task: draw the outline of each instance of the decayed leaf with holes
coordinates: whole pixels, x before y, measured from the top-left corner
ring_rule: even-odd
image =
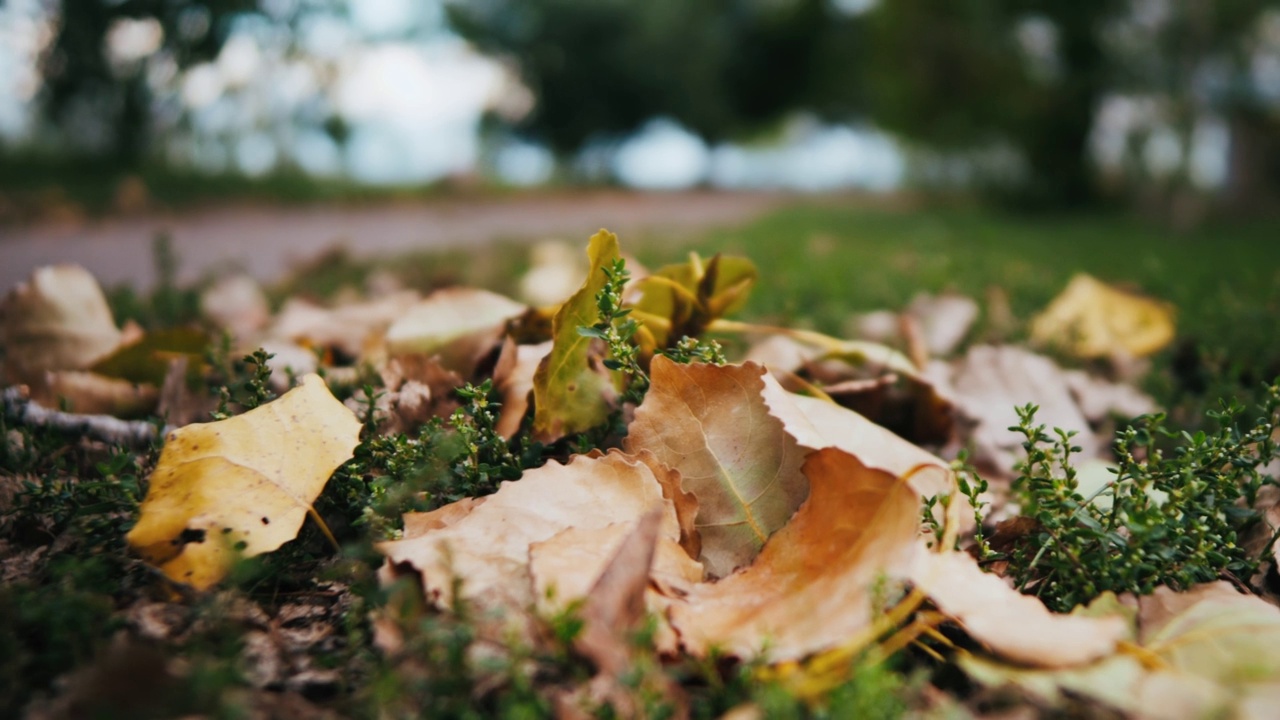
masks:
[[[1037,670],[1010,666],[992,658],[962,657],[960,666],[981,683],[991,686],[1014,685],[1048,705],[1058,702],[1065,692],[1094,699],[1139,719],[1190,720],[1211,716],[1264,720],[1273,717],[1280,698],[1280,658],[1274,651],[1280,640],[1280,609],[1255,596],[1242,594],[1228,582],[1218,581],[1177,593],[1164,586],[1149,596],[1137,598],[1138,649],[1109,657],[1094,664],[1057,670]]]
[[[904,483],[889,473],[870,469],[856,458],[834,447],[811,453],[803,466],[810,485],[810,496],[787,525],[773,536],[753,564],[714,584],[702,584],[670,609],[671,619],[689,652],[703,656],[716,647],[739,657],[756,657],[766,650],[772,661],[795,659],[843,643],[868,626],[874,617],[873,590],[879,579],[899,577],[921,550],[918,540],[920,498]]]
[[[619,257],[618,239],[613,233],[602,229],[590,239],[588,249],[590,271],[583,285],[558,310],[553,321],[553,348],[537,369],[534,379],[535,417],[532,433],[541,440],[548,442],[597,426],[607,420],[615,393],[610,377],[591,355],[592,339],[578,334],[579,327],[594,325],[598,320],[596,297],[607,281],[603,270]]]
[[[6,382],[42,385],[47,371],[84,369],[116,348],[121,343],[121,332],[116,326],[102,290],[89,271],[75,265],[59,265],[37,268],[28,280],[15,286],[0,304],[0,346],[4,351],[4,369]]]
[[[1080,358],[1102,358],[1120,354],[1143,356],[1157,352],[1173,340],[1175,335],[1174,310],[1169,304],[1120,290],[1085,274],[1075,275],[1067,286],[1031,324],[1031,339],[1035,344],[1059,347]]]
[[[443,609],[453,604],[453,577],[462,578],[461,596],[484,610],[502,610],[518,618],[534,601],[529,566],[530,547],[572,527],[588,530],[634,521],[653,507],[663,507],[662,536],[678,542],[680,533],[674,510],[663,500],[661,486],[646,462],[614,452],[603,456],[575,456],[566,466],[555,462],[526,472],[520,480],[502,483],[498,491],[448,525],[405,540],[383,543],[378,548],[393,563],[410,565],[420,573],[428,599]]]
[[[626,443],[631,451],[646,449],[682,476],[682,490],[697,497],[696,527],[701,538],[700,558],[710,576],[723,577],[754,559],[767,539],[788,521],[809,492],[801,467],[805,451],[784,430],[782,422],[771,414],[762,394],[772,380],[762,366],[752,364],[719,366],[703,364],[681,365],[659,355],[651,364],[651,386],[631,425]]]
[[[335,469],[352,456],[362,426],[355,416],[331,395],[320,376],[307,375],[300,385],[275,401],[221,422],[188,425],[170,433],[150,482],[137,525],[126,536],[131,547],[171,579],[203,590],[220,581],[237,556],[251,556],[273,551],[296,536],[310,508]]]

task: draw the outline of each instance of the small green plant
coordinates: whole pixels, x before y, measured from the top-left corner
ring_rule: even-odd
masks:
[[[260,348],[242,358],[238,363],[218,362],[216,353],[211,356],[211,366],[222,369],[225,375],[225,383],[218,388],[219,406],[212,414],[213,420],[224,420],[238,413],[232,407],[237,407],[242,412],[254,409],[275,398],[275,393],[268,387],[272,371],[268,362],[275,355]],[[224,345],[229,341],[224,337]]]
[[[1243,547],[1242,536],[1260,522],[1260,515],[1253,507],[1262,486],[1277,483],[1263,471],[1278,455],[1272,436],[1280,419],[1280,385],[1271,385],[1254,421],[1244,422],[1245,409],[1237,402],[1225,402],[1210,417],[1218,429],[1193,433],[1168,431],[1163,415],[1144,416],[1118,435],[1117,447],[1119,462],[1116,477],[1091,497],[1081,496],[1071,456],[1081,450],[1072,444],[1072,433],[1057,430],[1052,437],[1034,421],[1035,405],[1018,408],[1020,423],[1010,429],[1023,433],[1027,459],[1017,467],[1020,474],[1013,485],[1025,515],[1036,519],[1034,535],[1016,549],[1010,565],[1017,586],[1042,598],[1053,610],[1066,611],[1107,591],[1147,594],[1162,584],[1179,590],[1224,576],[1246,581],[1261,562]]]
[[[641,349],[634,339],[641,326],[634,318],[629,317],[632,309],[624,307],[623,294],[630,275],[622,258],[614,260],[610,266],[602,269],[607,281],[596,297],[599,320],[595,325],[578,327],[579,335],[604,341],[608,349],[609,356],[604,362],[605,367],[626,376],[626,387],[620,398],[621,402],[638,404],[642,402],[650,384],[649,376],[641,364]],[[684,336],[674,346],[657,352],[679,363],[703,362],[723,365],[727,362],[720,343]]]
[[[486,379],[478,387],[469,383],[455,391],[466,403],[450,416],[450,424],[462,440],[467,454],[454,466],[462,491],[468,495],[484,495],[496,491],[499,481],[519,479],[524,469],[518,456],[496,429],[500,404],[490,397],[493,392],[492,379]]]
[[[623,259],[618,258],[608,267],[601,269],[606,277],[606,283],[596,297],[599,319],[595,325],[578,327],[579,335],[602,340],[606,343],[610,357],[604,361],[605,366],[611,370],[621,373],[628,379],[621,400],[639,404],[648,388],[650,379],[639,363],[640,349],[633,339],[640,326],[634,318],[628,317],[631,311],[623,306],[623,291],[631,276]]]

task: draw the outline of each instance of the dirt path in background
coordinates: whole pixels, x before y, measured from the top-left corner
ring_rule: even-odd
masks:
[[[602,226],[623,235],[660,231],[686,232],[745,223],[789,201],[784,194],[699,192],[654,194],[614,192],[477,199],[431,199],[422,203],[363,207],[229,207],[179,214],[123,218],[91,222],[75,227],[42,225],[0,229],[0,292],[5,292],[39,265],[73,262],[87,267],[105,287],[126,282],[145,289],[156,281],[150,249],[156,232],[169,232],[180,261],[179,281],[192,281],[210,270],[239,266],[263,281],[276,280],[292,267],[339,245],[355,256],[363,257],[436,249],[480,246],[502,240],[534,240],[552,237],[583,241]]]

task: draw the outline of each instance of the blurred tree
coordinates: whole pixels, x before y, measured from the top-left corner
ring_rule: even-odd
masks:
[[[60,131],[60,140],[81,151],[108,152],[122,165],[134,166],[142,159],[148,144],[152,120],[147,72],[151,60],[160,57],[176,71],[216,56],[226,36],[226,19],[235,14],[256,10],[256,0],[206,0],[186,2],[163,0],[61,0],[57,10],[56,35],[40,66],[43,78],[41,109],[47,120]]]
[[[895,0],[879,3],[868,15],[868,56],[863,68],[871,100],[871,117],[888,129],[930,147],[955,150],[1006,143],[1022,157],[1027,173],[1019,192],[1024,200],[1071,204],[1091,201],[1095,194],[1095,175],[1089,160],[1088,141],[1098,103],[1108,88],[1108,60],[1100,39],[1105,26],[1128,5],[1124,0],[947,0]]]
[[[1260,185],[1280,183],[1277,163],[1272,148],[1279,147],[1276,99],[1250,79],[1261,21],[1280,5],[1276,0],[950,0],[893,0],[878,3],[867,16],[868,55],[863,67],[872,118],[885,127],[929,147],[955,150],[1004,143],[1018,153],[1027,172],[1015,196],[1022,201],[1073,206],[1098,199],[1099,185],[1089,146],[1104,98],[1122,96],[1139,99],[1150,109],[1139,130],[1163,129],[1177,135],[1176,167],[1160,178],[1145,168],[1147,158],[1137,157],[1124,185],[1139,196],[1156,197],[1157,212],[1176,214],[1188,196],[1194,135],[1206,120],[1226,118],[1232,129],[1229,193],[1254,195]],[[1140,132],[1129,139],[1139,157],[1146,137]]]
[[[858,31],[855,19],[835,8],[829,0],[470,0],[448,6],[454,27],[484,51],[512,62],[538,101],[532,112],[518,122],[517,131],[545,143],[562,155],[576,151],[593,138],[623,135],[655,116],[670,116],[711,142],[761,130],[790,110],[806,108],[828,116],[847,117],[860,106],[859,87],[849,80]]]

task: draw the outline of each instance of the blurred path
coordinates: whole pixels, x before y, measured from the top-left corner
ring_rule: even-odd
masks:
[[[479,199],[433,198],[422,203],[359,207],[227,207],[180,214],[111,219],[72,228],[62,226],[0,227],[0,292],[5,292],[39,265],[72,262],[86,266],[105,287],[125,282],[146,289],[156,281],[150,249],[156,232],[170,232],[180,264],[179,280],[190,282],[210,270],[240,266],[261,280],[275,280],[295,265],[341,244],[358,257],[457,247],[474,247],[502,240],[534,240],[553,237],[582,242],[603,226],[623,236],[664,230],[685,231],[744,223],[786,202],[786,194],[697,192],[661,193],[595,192],[559,195],[537,195]]]

